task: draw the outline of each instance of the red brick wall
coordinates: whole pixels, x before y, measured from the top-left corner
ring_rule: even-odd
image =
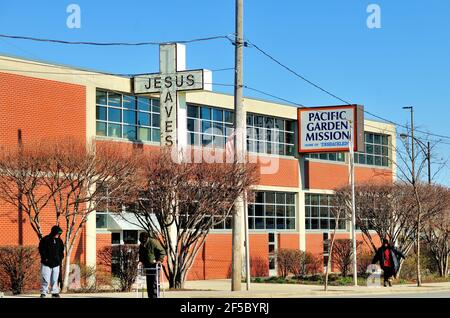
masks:
[[[305,187],[311,189],[334,189],[340,186],[348,185],[348,166],[343,164],[336,164],[311,161],[305,160]],[[392,170],[366,167],[361,167],[355,166],[355,178],[357,183],[371,182],[375,183],[392,182]]]
[[[0,145],[17,145],[18,139],[18,129],[22,130],[22,140],[24,144],[45,139],[54,139],[68,137],[80,140],[84,142],[86,137],[86,94],[84,86],[12,74],[0,73]],[[16,207],[0,202],[0,245],[15,245],[19,244],[18,223],[18,212]],[[55,223],[56,218],[51,202],[41,213],[40,221],[43,233],[47,234]],[[24,213],[23,228],[23,241],[25,245],[38,245],[38,239]],[[85,235],[83,231],[73,250],[72,259],[76,258],[84,262],[84,253]],[[60,225],[65,230],[64,225]]]

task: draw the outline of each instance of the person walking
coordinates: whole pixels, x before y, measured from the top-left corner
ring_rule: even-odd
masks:
[[[157,277],[158,273],[157,268],[164,260],[166,253],[157,240],[153,238],[146,232],[141,232],[139,238],[140,243],[139,250],[139,261],[143,266],[145,271],[146,277],[147,288],[148,298],[158,298],[157,287]]]
[[[45,298],[49,291],[49,285],[51,285],[51,291],[52,297],[60,297],[59,293],[60,291],[58,285],[58,279],[60,275],[60,266],[64,257],[64,244],[60,237],[62,230],[59,226],[53,226],[49,235],[42,238],[39,244],[39,251],[41,259],[41,287],[40,291],[41,293],[40,298]]]
[[[372,261],[372,264],[379,262],[384,274],[384,282],[383,284],[386,288],[388,284],[392,288],[392,279],[396,277],[399,267],[400,263],[399,262],[400,258],[406,259],[404,255],[401,251],[390,245],[388,239],[383,239],[383,243],[381,247],[377,251]]]

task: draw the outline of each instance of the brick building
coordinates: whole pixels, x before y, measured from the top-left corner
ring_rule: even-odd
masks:
[[[111,75],[64,66],[4,56],[0,56],[0,145],[17,145],[19,128],[24,143],[46,137],[59,137],[70,136],[88,142],[94,138],[98,141],[130,144],[138,141],[146,147],[160,147],[159,116],[159,100],[151,96],[133,96],[130,78]],[[248,206],[249,220],[250,254],[269,265],[271,274],[275,274],[276,266],[273,255],[279,248],[294,248],[308,251],[323,257],[324,245],[334,225],[330,210],[330,197],[335,187],[348,184],[348,153],[336,153],[299,155],[297,151],[297,108],[287,105],[255,99],[245,98],[244,103],[247,113],[247,125],[250,129],[248,140],[248,152],[261,158],[274,156],[269,149],[278,148],[277,162],[278,166],[275,173],[261,175],[259,184],[255,187],[256,201]],[[233,121],[233,95],[202,91],[186,93],[188,143],[193,146],[201,147],[206,139],[211,140],[214,146],[223,148]],[[395,169],[390,162],[395,160],[395,125],[366,120],[364,125],[366,153],[355,153],[357,182],[392,182],[396,177]],[[91,214],[75,249],[74,260],[91,265],[96,264],[96,252],[104,246],[114,244],[137,243],[139,228],[106,211],[97,211]],[[188,279],[202,279],[225,278],[229,273],[231,261],[231,220],[227,220],[212,230],[188,275]],[[19,241],[17,210],[0,201],[0,245],[16,245]],[[27,220],[23,220],[23,244],[37,245],[38,241]],[[278,139],[269,141],[254,132],[258,130],[272,131],[277,128],[280,132]],[[341,221],[338,238],[350,238],[350,225]],[[41,221],[45,233],[53,226],[52,211],[45,211],[49,216]],[[208,134],[209,127],[217,127],[221,133]]]

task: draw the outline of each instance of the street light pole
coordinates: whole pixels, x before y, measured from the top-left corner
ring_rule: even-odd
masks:
[[[416,258],[417,265],[416,263],[417,277],[417,286],[419,287],[421,286],[420,251],[420,235],[421,213],[421,206],[419,198],[418,200],[418,195],[416,186],[415,163],[415,151],[414,145],[415,147],[414,127],[414,123],[413,106],[409,106],[407,107],[403,107],[403,109],[409,109],[411,117],[411,148],[412,154],[411,152],[412,170],[411,168],[412,174],[412,178],[411,180],[418,205],[417,221],[416,242]]]

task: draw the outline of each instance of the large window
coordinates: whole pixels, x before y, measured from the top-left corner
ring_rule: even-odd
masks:
[[[285,155],[294,155],[294,121],[254,114],[247,114],[247,149],[249,152]]]
[[[344,153],[338,152],[340,153],[313,153],[307,154],[306,153],[305,158],[319,159],[322,160],[335,161],[344,162],[345,160],[345,153]]]
[[[232,133],[233,128],[234,112],[230,110],[226,110],[202,105],[187,105],[187,135],[189,145],[202,146],[209,146],[219,148],[224,148],[228,138]],[[261,153],[287,155],[294,155],[294,121],[252,114],[247,114],[247,151],[255,153]]]
[[[224,148],[227,137],[231,135],[233,126],[233,112],[231,111],[206,106],[188,105],[187,108],[187,118],[188,142],[190,145],[201,146],[210,146],[218,148]]]
[[[116,93],[107,91],[97,90],[96,99],[96,132],[97,136],[104,136],[134,140],[160,142],[160,115],[159,100]]]
[[[249,229],[262,230],[294,230],[295,228],[296,214],[295,193],[260,191],[255,193],[255,202],[248,204],[249,225]]]
[[[355,163],[370,165],[388,167],[389,165],[389,147],[388,136],[380,134],[365,132],[365,153],[355,153]]]
[[[332,202],[332,195],[326,194],[314,194],[306,193],[305,196],[305,220],[306,224],[305,226],[307,230],[333,230],[336,224],[336,220],[334,216],[332,211],[333,207]],[[345,220],[339,220],[338,229],[342,230],[346,230],[346,224]]]

